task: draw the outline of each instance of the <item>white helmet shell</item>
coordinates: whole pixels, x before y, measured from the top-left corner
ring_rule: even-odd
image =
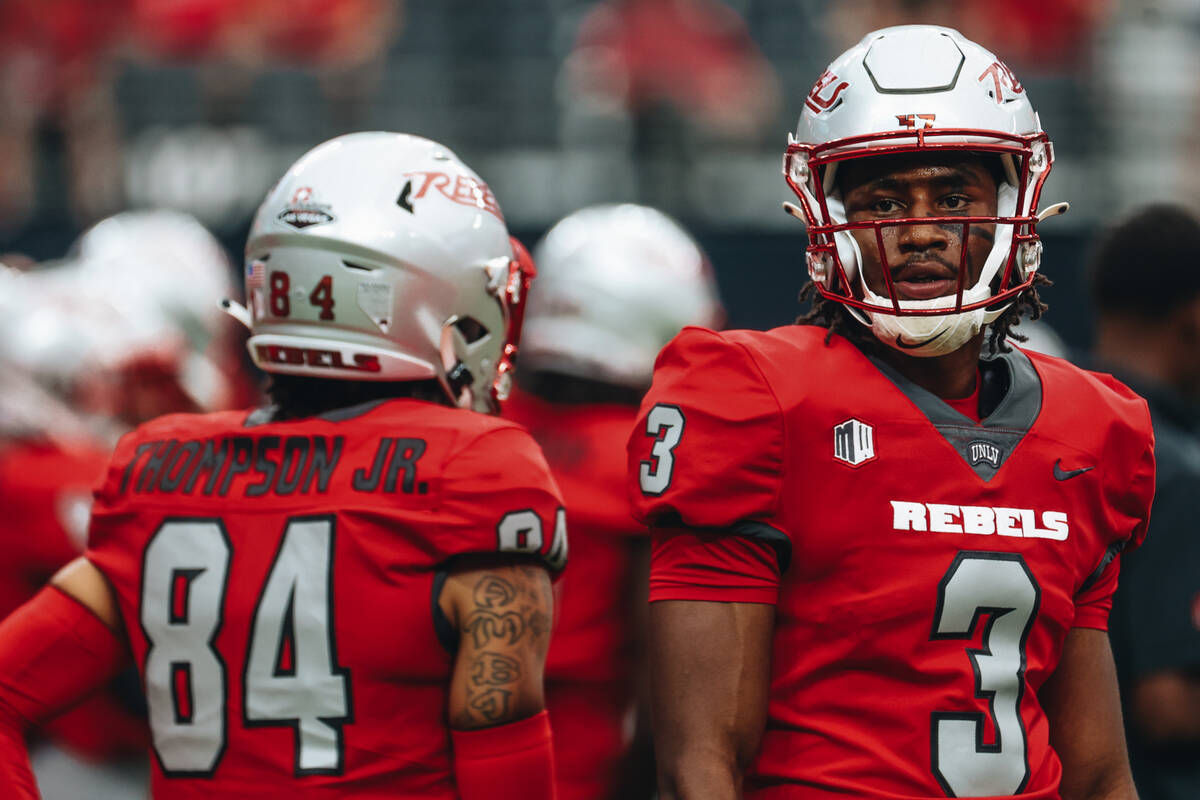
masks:
[[[724,318],[711,268],[695,240],[671,218],[654,208],[631,204],[587,207],[560,220],[535,248],[534,256],[539,272],[537,291],[532,295],[525,324],[522,351],[522,369],[556,372],[639,389],[649,386],[657,353],[685,325],[715,326]]]
[[[521,270],[498,204],[488,186],[448,148],[419,136],[371,131],[338,137],[309,151],[287,171],[259,207],[246,247],[246,291],[251,321],[250,354],[259,367],[270,372],[349,380],[386,381],[437,379],[456,402],[469,403],[477,410],[494,412],[496,396],[503,397],[507,365],[515,349],[513,325],[530,276]]]
[[[1036,232],[1038,195],[1053,162],[1053,151],[1021,83],[996,56],[950,28],[912,24],[874,31],[834,61],[816,82],[807,99],[785,157],[783,174],[802,204],[788,211],[805,219],[809,229],[808,270],[822,296],[846,304],[855,317],[871,327],[881,340],[912,355],[934,356],[954,351],[997,317],[1017,294],[1029,287],[1040,264],[1041,246]],[[861,274],[859,245],[851,233],[834,180],[838,164],[843,160],[898,153],[920,153],[946,150],[992,153],[1000,157],[1006,178],[998,183],[997,215],[984,221],[995,223],[995,240],[976,283],[948,296],[929,300],[904,300],[871,292]],[[940,217],[871,223],[875,227],[938,222],[963,226],[961,219]]]
[[[124,360],[154,357],[175,367],[183,391],[204,411],[225,408],[232,392],[231,377],[240,365],[228,364],[225,337],[230,323],[219,303],[232,292],[233,268],[221,244],[198,220],[183,212],[160,210],[123,212],[104,219],[85,232],[74,245],[72,262],[81,284],[91,296],[108,305],[119,319],[120,337],[109,340],[103,360],[114,369]]]

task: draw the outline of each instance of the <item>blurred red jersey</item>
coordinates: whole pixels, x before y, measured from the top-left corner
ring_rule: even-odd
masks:
[[[457,554],[498,552],[533,553],[557,570],[566,557],[565,523],[557,488],[535,443],[521,428],[486,415],[402,398],[296,421],[270,423],[262,412],[166,416],[122,439],[94,508],[88,554],[114,587],[146,691],[153,741],[152,794],[159,800],[262,797],[264,790],[291,798],[454,798],[451,748],[445,713],[456,635],[436,606],[445,563]]]
[[[663,351],[629,446],[630,490],[638,514],[652,524],[675,527],[656,531],[650,600],[713,600],[775,603],[776,617],[767,724],[761,748],[746,777],[747,798],[931,798],[948,796],[1058,798],[1061,769],[1037,692],[1056,667],[1070,627],[1105,628],[1122,547],[1138,545],[1145,534],[1154,481],[1151,426],[1145,402],[1109,376],[1085,372],[1064,361],[1018,350],[980,363],[986,382],[1004,394],[979,425],[838,336],[808,325],[764,332],[685,331]],[[704,563],[705,537],[745,536],[776,548],[781,575],[768,590],[722,574],[721,563]]]
[[[546,700],[555,733],[556,773],[560,800],[607,797],[628,741],[627,728],[633,697],[629,658],[629,619],[635,588],[631,585],[630,536],[645,532],[631,517],[625,490],[625,457],[623,445],[635,420],[636,409],[627,406],[552,404],[528,393],[515,393],[504,405],[504,416],[527,427],[541,446],[565,498],[571,534],[572,569],[556,584],[555,624],[546,669]]]
[[[103,476],[111,454],[92,441],[57,442],[26,439],[7,443],[0,450],[0,578],[0,617],[6,616],[36,594],[57,570],[83,553],[93,492]],[[148,738],[141,715],[108,691],[94,696],[45,724],[40,732],[73,751],[95,759],[123,756],[143,752]]]
[[[34,595],[58,569],[82,553],[86,540],[87,522],[93,491],[102,479],[109,459],[109,452],[89,442],[61,445],[45,440],[21,440],[0,447],[0,568],[0,616],[6,616]]]

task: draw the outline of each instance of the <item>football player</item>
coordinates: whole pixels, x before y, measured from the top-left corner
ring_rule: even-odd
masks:
[[[73,315],[55,299],[58,286],[41,271],[19,274],[0,266],[0,393],[0,550],[0,619],[34,596],[57,570],[84,552],[93,488],[103,477],[112,449],[94,434],[94,427],[54,392],[68,387],[69,375],[78,373],[80,365],[68,348],[80,349],[80,339],[100,334],[87,315]],[[60,765],[80,757],[94,781],[103,761],[123,761],[143,756],[148,738],[138,689],[127,692],[101,692],[40,726],[39,735],[66,749],[40,748],[39,761],[55,758]],[[127,783],[125,765],[111,765],[110,779]],[[66,781],[66,771],[60,766],[54,777]]]
[[[363,133],[335,138],[304,155],[266,196],[245,248],[248,309],[230,305],[250,325],[253,360],[273,376],[270,405],[257,410],[161,417],[121,439],[95,502],[86,556],[62,569],[47,588],[0,625],[0,777],[7,797],[36,797],[21,737],[21,727],[81,697],[131,658],[144,683],[152,736],[152,793],[155,798],[346,797],[553,797],[553,754],[542,695],[542,673],[552,612],[550,575],[566,562],[565,513],[543,457],[528,433],[491,415],[507,388],[533,263],[509,236],[493,193],[452,152],[434,142],[403,134]]]
[[[816,303],[800,324],[767,332],[686,330],[663,351],[629,446],[632,496],[638,516],[654,527],[650,610],[656,752],[664,798],[1020,797],[1025,798],[1133,798],[1106,624],[1122,549],[1137,546],[1144,537],[1155,475],[1147,404],[1113,378],[1003,344],[1022,314],[1038,315],[1038,196],[1053,154],[1022,85],[998,58],[949,28],[906,26],[875,31],[832,63],[812,89],[785,157],[785,174],[809,228],[808,267]]]
[[[585,208],[559,221],[533,251],[539,271],[537,290],[531,295],[523,336],[518,391],[504,407],[505,416],[526,426],[541,445],[566,499],[571,527],[572,572],[556,585],[556,625],[546,667],[547,706],[555,732],[555,753],[559,798],[649,797],[653,791],[651,743],[644,713],[635,717],[635,699],[645,700],[644,644],[648,545],[643,529],[631,520],[625,495],[623,442],[650,381],[656,353],[686,324],[718,325],[723,316],[708,260],[691,237],[675,222],[654,208],[625,204]]]

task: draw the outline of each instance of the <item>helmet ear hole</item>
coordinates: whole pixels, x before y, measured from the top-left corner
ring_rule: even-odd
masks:
[[[467,344],[472,344],[486,337],[489,333],[489,329],[474,317],[464,316],[455,320],[453,324],[458,330]]]

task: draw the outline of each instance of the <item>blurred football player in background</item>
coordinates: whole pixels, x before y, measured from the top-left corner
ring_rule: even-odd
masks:
[[[526,431],[489,415],[507,388],[533,265],[508,233],[491,190],[446,148],[419,137],[374,132],[339,137],[307,153],[276,185],[258,212],[246,249],[248,308],[229,306],[251,328],[251,355],[273,378],[270,406],[251,411],[161,417],[120,440],[94,507],[86,556],[65,567],[44,590],[0,625],[0,779],[9,798],[36,797],[21,731],[101,685],[132,657],[145,687],[152,738],[152,793],[155,798],[260,797],[264,791],[306,797],[553,797],[553,753],[542,693],[542,672],[552,615],[550,573],[566,563],[565,513],[543,457]]]
[[[253,383],[237,351],[244,338],[235,322],[222,312],[220,302],[232,294],[232,268],[218,241],[196,219],[182,213],[161,210],[123,213],[105,219],[86,231],[63,260],[41,265],[17,284],[17,292],[3,301],[10,309],[0,321],[0,349],[79,413],[95,435],[110,442],[137,425],[167,413],[216,411],[247,404],[254,398]]]
[[[57,570],[84,552],[93,488],[100,483],[111,453],[110,445],[95,434],[94,427],[54,393],[80,365],[76,358],[84,343],[104,332],[88,325],[89,316],[70,315],[54,296],[57,286],[38,272],[19,275],[0,267],[0,396],[0,572],[0,618],[5,617],[35,595]],[[144,753],[149,739],[138,682],[122,680],[113,691],[101,692],[42,725],[37,732],[34,766],[45,777],[48,796],[85,796],[99,800],[145,796]]]
[[[833,62],[808,95],[783,171],[802,206],[788,209],[808,222],[811,311],[798,324],[766,332],[686,330],[664,350],[629,444],[630,489],[637,515],[653,526],[650,627],[656,754],[663,798],[1005,797],[1134,799],[1106,627],[1121,552],[1144,539],[1154,480],[1153,440],[1146,403],[1112,378],[1003,344],[1023,315],[1040,316],[1038,199],[1053,153],[1022,85],[997,57],[948,28],[907,26],[873,32]]]
[[[105,219],[82,235],[66,258],[5,281],[0,301],[0,358],[9,364],[4,389],[8,446],[0,454],[0,499],[6,512],[0,522],[0,547],[6,555],[0,568],[0,611],[6,616],[35,594],[57,570],[84,552],[93,489],[101,482],[116,438],[137,424],[167,413],[221,410],[231,405],[233,387],[248,384],[234,350],[236,324],[221,312],[219,302],[230,294],[231,265],[217,241],[193,218],[173,211],[127,212]],[[144,757],[148,736],[141,690],[135,674],[121,676],[115,693],[105,693],[47,723],[42,730],[57,746],[39,748],[33,762],[50,796],[128,797],[145,793],[144,769],[123,762]],[[102,775],[98,760],[111,767]]]
[[[505,416],[526,426],[543,449],[566,500],[571,531],[572,572],[556,585],[556,623],[546,669],[547,706],[554,729],[559,798],[651,797],[654,790],[652,751],[645,707],[647,680],[644,642],[649,542],[630,516],[625,491],[623,443],[650,381],[657,352],[686,324],[718,326],[723,316],[710,266],[695,241],[673,220],[653,208],[629,204],[590,207],[567,216],[551,229],[533,252],[540,276],[526,315],[517,392],[505,407]]]
[[[1098,369],[1109,370],[1148,400],[1153,423],[1158,467],[1150,536],[1145,546],[1122,562],[1121,584],[1113,600],[1111,636],[1125,707],[1125,718],[1133,773],[1141,800],[1181,800],[1200,797],[1200,538],[1196,525],[1197,493],[1200,489],[1200,344],[1200,222],[1193,213],[1179,206],[1157,205],[1144,208],[1108,232],[1092,262],[1092,294],[1098,312],[1094,355]]]

